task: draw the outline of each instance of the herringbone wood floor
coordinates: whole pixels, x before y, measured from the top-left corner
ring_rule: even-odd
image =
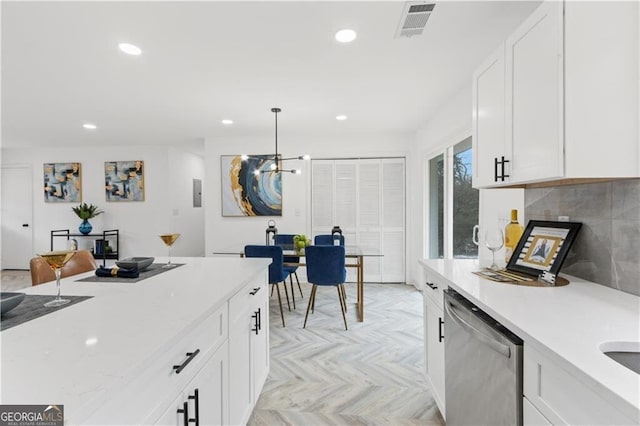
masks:
[[[311,287],[303,282],[304,300],[296,287],[296,310],[288,311],[284,301],[286,328],[282,327],[276,294],[270,298],[271,371],[248,425],[445,425],[424,378],[422,295],[412,286],[397,284],[365,284],[365,322],[357,323],[355,305],[355,284],[347,284],[349,331],[344,330],[337,293],[334,287],[320,287],[317,291],[315,313],[310,314],[306,329],[302,328]]]

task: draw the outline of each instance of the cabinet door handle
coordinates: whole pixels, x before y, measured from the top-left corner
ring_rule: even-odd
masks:
[[[505,182],[504,181],[506,177],[507,178],[511,176],[510,175],[506,175],[505,172],[505,163],[511,162],[509,161],[511,160],[506,160],[503,155],[501,158],[501,168],[502,172],[501,177],[501,181]]]
[[[259,311],[254,311],[254,313],[252,316],[252,317],[255,321],[255,328],[252,328],[252,332],[253,330],[257,336],[258,335],[260,328],[260,318],[259,320],[260,314],[260,309],[257,310]]]
[[[262,287],[257,287],[259,288],[254,288],[253,291],[252,291],[248,294],[252,295],[256,295],[256,294],[260,289]]]
[[[436,290],[438,288],[434,283],[426,282],[426,285],[430,287],[432,290]]]
[[[439,322],[439,336],[438,341],[441,342],[442,342],[444,338],[443,331],[443,326],[444,322],[442,318],[440,317],[438,318]]]
[[[257,325],[259,330],[261,330],[261,308],[258,308],[258,312],[257,310],[258,316],[258,323]]]
[[[177,412],[178,413],[183,415],[183,426],[188,426],[189,424],[188,406],[188,402],[185,401],[183,404],[183,408],[182,409],[178,409]]]
[[[496,157],[494,157],[494,182],[497,182],[498,180],[498,158]]]
[[[196,388],[194,391],[194,395],[189,395],[188,398],[190,400],[194,400],[195,412],[195,418],[193,419],[189,419],[187,420],[191,423],[195,423],[196,426],[199,426],[199,390]]]
[[[175,370],[176,374],[178,374],[199,354],[200,350],[198,349],[197,348],[195,352],[188,352],[186,353],[187,359],[180,365],[175,365],[172,367],[174,371]]]

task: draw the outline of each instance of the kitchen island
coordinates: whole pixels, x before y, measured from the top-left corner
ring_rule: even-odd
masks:
[[[490,281],[472,273],[481,269],[476,260],[419,260],[425,271],[425,299],[437,298],[435,306],[429,302],[426,306],[428,311],[435,311],[436,322],[438,317],[437,308],[442,309],[442,290],[451,287],[524,340],[524,402],[524,424],[638,424],[640,420],[640,375],[609,358],[603,352],[617,348],[626,351],[637,351],[640,346],[640,297],[575,277],[564,275],[571,283],[558,287],[530,287]],[[435,383],[441,382],[439,366],[431,365],[432,370],[427,372]],[[445,322],[443,339],[447,339],[447,326]]]
[[[172,262],[182,265],[135,283],[77,282],[94,272],[62,279],[62,295],[80,295],[93,297],[1,332],[1,389],[0,400],[2,404],[64,404],[65,424],[182,424],[182,420],[200,418],[201,422],[219,424],[246,420],[268,373],[268,291],[267,277],[268,259],[173,258]],[[28,294],[56,294],[55,281],[23,290]],[[245,383],[232,376],[234,371],[250,370],[247,365],[236,365],[241,359],[255,363]],[[199,397],[200,413],[195,413]]]

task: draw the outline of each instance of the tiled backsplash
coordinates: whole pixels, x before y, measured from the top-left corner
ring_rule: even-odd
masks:
[[[571,222],[582,222],[582,227],[562,268],[562,272],[579,277],[636,295],[640,295],[640,179],[629,179],[606,182],[531,189],[525,190],[525,216],[527,220],[558,220],[558,216],[569,216]]]

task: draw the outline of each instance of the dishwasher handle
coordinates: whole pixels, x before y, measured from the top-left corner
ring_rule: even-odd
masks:
[[[466,330],[477,339],[507,358],[510,358],[511,354],[510,347],[499,342],[493,338],[483,333],[461,318],[455,311],[454,305],[449,301],[445,301],[445,310],[449,316],[457,325]]]

